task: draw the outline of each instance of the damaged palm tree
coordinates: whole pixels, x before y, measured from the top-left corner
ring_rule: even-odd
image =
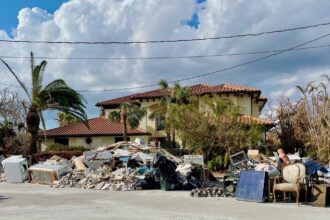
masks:
[[[32,89],[28,88],[8,64],[4,60],[0,58],[2,62],[10,71],[19,83],[27,95],[30,102],[26,119],[27,130],[31,135],[31,141],[29,147],[28,154],[32,155],[37,152],[37,144],[40,121],[45,129],[45,122],[42,115],[42,111],[49,109],[52,110],[56,110],[64,112],[77,118],[81,121],[86,122],[87,127],[87,116],[84,109],[86,101],[84,99],[79,93],[67,85],[64,80],[60,79],[55,80],[44,86],[42,85],[43,75],[48,61],[42,61],[39,65],[35,65],[33,53],[31,51],[31,65]]]

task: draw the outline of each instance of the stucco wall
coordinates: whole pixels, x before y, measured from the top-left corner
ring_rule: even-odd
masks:
[[[259,109],[259,105],[256,101],[256,98],[252,99],[252,110],[251,107],[251,99],[250,95],[246,94],[241,94],[237,95],[233,94],[223,94],[219,96],[224,99],[228,99],[232,101],[233,103],[241,108],[241,113],[243,114],[252,115],[258,117],[260,114]],[[157,131],[156,128],[156,124],[155,120],[151,120],[150,121],[149,116],[151,113],[151,109],[150,111],[149,107],[155,104],[159,103],[160,99],[143,99],[141,102],[141,106],[147,108],[147,115],[141,120],[140,125],[141,128],[150,133],[152,137],[166,137],[166,133],[163,131]],[[105,117],[107,117],[110,111],[115,111],[115,109],[105,109]]]
[[[82,146],[88,148],[94,147],[98,147],[104,145],[112,144],[115,143],[115,137],[113,136],[97,136],[95,137],[90,137],[92,138],[92,142],[91,144],[87,144],[85,141],[86,137],[69,137],[69,146]],[[45,140],[42,140],[41,145],[41,150],[45,150],[48,146],[55,143],[54,140],[54,138],[47,138],[45,142]],[[147,136],[129,136],[130,140],[130,141],[134,141],[137,138],[143,139],[147,144],[149,140]]]

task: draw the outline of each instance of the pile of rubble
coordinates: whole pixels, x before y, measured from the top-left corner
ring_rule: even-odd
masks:
[[[196,197],[222,197],[226,196],[223,188],[215,187],[206,187],[208,188],[197,189],[193,189],[191,192],[191,196]]]
[[[131,169],[120,168],[113,172],[111,172],[111,168],[108,166],[103,166],[95,170],[93,169],[87,169],[83,172],[80,171],[72,170],[61,178],[59,181],[55,182],[54,187],[58,188],[71,187],[76,187],[85,189],[106,190],[123,191],[134,190],[133,182],[133,178],[129,176],[134,171]]]
[[[216,181],[205,181],[203,185],[203,187],[199,188],[193,189],[190,194],[193,197],[227,197],[228,195],[225,190],[223,183],[224,182]]]
[[[203,172],[200,167],[184,164],[182,160],[174,156],[165,150],[150,146],[129,142],[121,142],[107,146],[99,147],[90,151],[83,152],[83,156],[73,157],[69,161],[55,156],[45,161],[30,167],[29,169],[32,179],[32,183],[50,184],[51,186],[56,188],[73,187],[87,189],[101,190],[124,191],[151,189],[162,189],[166,190],[181,189],[189,190],[201,186],[204,179]],[[55,173],[55,179],[51,174]]]

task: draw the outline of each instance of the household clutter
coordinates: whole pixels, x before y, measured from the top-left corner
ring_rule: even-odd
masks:
[[[294,199],[299,205],[299,201],[308,202],[313,205],[320,206],[330,205],[329,199],[330,179],[330,169],[308,158],[301,158],[298,154],[288,155],[281,149],[274,153],[274,157],[267,157],[257,150],[248,150],[247,154],[243,151],[230,155],[230,167],[222,179],[216,178],[204,167],[204,161],[202,155],[184,155],[181,159],[164,150],[154,146],[130,142],[119,142],[114,144],[100,147],[72,156],[71,159],[49,154],[45,157],[37,156],[39,162],[29,167],[26,159],[21,156],[13,156],[6,158],[0,155],[0,182],[5,181],[11,183],[21,183],[27,181],[40,184],[46,184],[56,188],[72,187],[97,190],[125,191],[154,189],[171,190],[189,190],[191,195],[195,197],[225,197],[232,196],[239,200],[256,202],[275,201]]]

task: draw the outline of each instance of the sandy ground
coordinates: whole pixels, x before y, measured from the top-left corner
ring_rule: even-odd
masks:
[[[261,204],[257,203],[238,201],[232,198],[194,198],[189,196],[189,192],[166,192],[158,190],[152,191],[116,192],[111,192],[76,189],[58,189],[47,186],[27,184],[14,184],[0,183],[0,219],[97,219],[111,219],[122,220],[126,219],[161,220],[165,219],[192,220],[225,220],[233,220],[237,219],[252,220],[260,219],[265,220],[269,220],[273,219],[280,220],[284,219],[295,220],[309,219],[316,220],[330,220],[330,208],[319,208],[302,205],[298,207],[293,203],[277,203],[279,204],[265,203]]]

